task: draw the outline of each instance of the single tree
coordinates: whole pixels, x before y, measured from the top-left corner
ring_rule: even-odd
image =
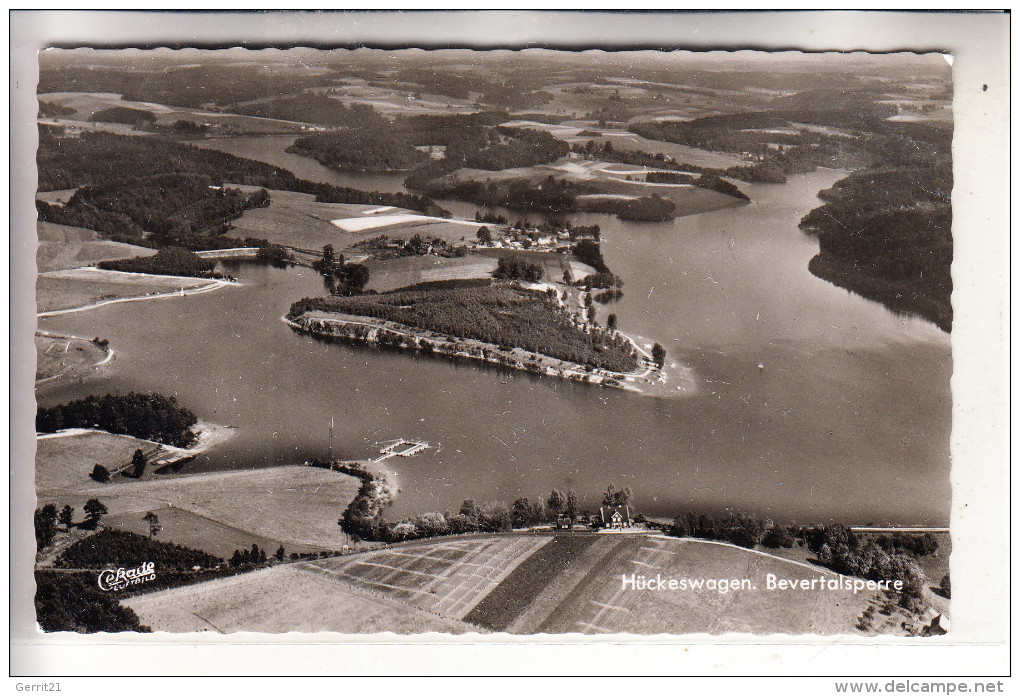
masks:
[[[110,475],[108,469],[102,465],[97,463],[90,474],[90,478],[98,482],[105,482],[109,481]]]
[[[665,349],[658,343],[653,344],[652,354],[653,360],[659,368],[663,367],[665,361],[666,353]]]
[[[572,522],[576,520],[579,514],[577,498],[575,491],[569,489],[567,495],[564,513],[570,518]]]
[[[322,260],[327,264],[333,264],[335,260],[335,255],[334,248],[331,244],[327,244],[323,246],[322,256]]]
[[[567,501],[565,496],[560,490],[553,490],[550,494],[547,503],[547,508],[553,517],[557,516],[564,510]]]
[[[477,234],[477,238],[479,243],[487,245],[492,243],[493,239],[491,232],[487,226],[483,226],[478,229]]]
[[[473,499],[467,499],[463,501],[458,514],[471,518],[477,517],[478,513],[477,505]]]
[[[56,505],[49,504],[35,511],[34,520],[35,533],[38,549],[42,549],[48,547],[52,542],[57,530],[57,514]]]
[[[617,315],[614,313],[607,315],[606,328],[611,331],[617,331]]]
[[[611,507],[629,505],[633,493],[631,487],[626,487],[622,489],[616,489],[615,485],[610,484],[607,488],[603,495],[603,505]]]
[[[131,464],[134,478],[141,478],[144,473],[146,466],[146,459],[144,453],[141,449],[136,449],[132,457]]]
[[[149,511],[143,518],[143,521],[147,522],[149,526],[149,538],[151,539],[155,537],[162,528],[161,527],[158,516],[153,511]]]
[[[59,520],[62,525],[64,525],[65,529],[70,529],[73,523],[74,508],[69,505],[65,505],[60,512],[59,516]]]
[[[574,281],[573,275],[570,269],[566,269],[563,273],[563,280],[564,284],[568,285],[572,285]]]
[[[92,498],[88,500],[84,506],[85,518],[81,526],[86,529],[92,530],[96,529],[102,516],[108,513],[108,509],[100,500]]]
[[[281,545],[274,554],[277,561],[282,562],[285,556],[285,548]]]

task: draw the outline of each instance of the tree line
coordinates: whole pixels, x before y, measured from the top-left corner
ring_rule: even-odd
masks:
[[[178,247],[164,247],[159,249],[155,255],[151,256],[101,262],[96,265],[101,269],[125,272],[206,278],[221,278],[222,274],[215,271],[215,262],[201,257],[190,250]]]
[[[125,395],[90,396],[64,404],[48,408],[38,407],[35,425],[38,433],[50,433],[69,428],[95,428],[116,434],[124,434],[179,447],[189,447],[195,442],[196,436],[191,429],[197,422],[195,414],[179,405],[176,398],[155,393],[139,393],[131,392]]]

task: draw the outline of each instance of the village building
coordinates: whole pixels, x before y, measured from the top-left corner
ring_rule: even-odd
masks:
[[[633,526],[630,510],[628,505],[620,506],[600,506],[600,522],[602,527],[610,529],[621,529]]]

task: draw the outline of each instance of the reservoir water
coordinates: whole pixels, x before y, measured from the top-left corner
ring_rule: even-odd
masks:
[[[440,446],[412,458],[387,460],[399,475],[402,495],[387,516],[457,508],[463,499],[512,501],[519,496],[545,496],[551,488],[576,489],[584,506],[594,508],[608,483],[633,486],[637,512],[664,517],[688,510],[745,510],[785,521],[947,525],[950,496],[951,353],[949,336],[924,320],[901,316],[814,277],[806,269],[818,243],[796,228],[800,218],[819,203],[816,194],[844,175],[823,169],[778,185],[742,185],[752,204],[655,224],[627,223],[607,215],[576,215],[575,222],[601,225],[606,262],[626,281],[624,298],[600,311],[617,313],[621,330],[667,347],[669,363],[692,368],[696,389],[672,398],[658,398],[406,354],[330,344],[296,334],[279,320],[296,298],[324,293],[320,278],[308,269],[281,270],[242,264],[231,268],[244,285],[198,296],[121,304],[40,320],[41,329],[107,337],[118,356],[105,373],[80,383],[54,385],[38,393],[45,406],[93,393],[151,390],[172,394],[203,419],[237,427],[235,438],[189,465],[192,471],[269,466],[326,455],[329,417],[336,418],[335,452],[349,458],[375,456],[382,442],[397,438],[422,439]],[[402,175],[339,175],[308,159],[282,152],[293,137],[224,140],[215,147],[289,168],[301,177],[377,190],[401,190]],[[460,203],[457,215],[475,209]]]

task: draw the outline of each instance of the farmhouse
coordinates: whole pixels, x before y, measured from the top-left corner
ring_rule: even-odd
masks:
[[[603,528],[616,529],[630,528],[633,524],[628,504],[621,506],[604,506],[600,507],[600,521]]]

